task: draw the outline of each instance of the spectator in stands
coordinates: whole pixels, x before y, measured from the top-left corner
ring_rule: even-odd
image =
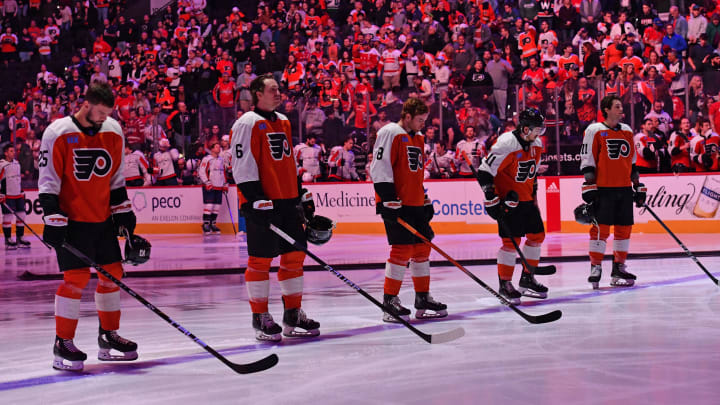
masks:
[[[687,48],[687,44],[683,36],[677,33],[674,28],[673,24],[669,23],[665,27],[665,35],[662,40],[662,54],[664,55],[672,49],[680,54],[684,54],[684,52]]]

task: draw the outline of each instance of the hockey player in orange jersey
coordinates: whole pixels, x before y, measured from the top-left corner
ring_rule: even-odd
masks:
[[[398,123],[389,123],[379,130],[373,152],[373,160],[370,166],[370,176],[374,183],[377,211],[383,218],[388,241],[391,246],[390,257],[386,263],[383,301],[386,308],[392,310],[395,315],[407,319],[412,311],[402,306],[398,297],[406,267],[410,268],[415,291],[416,318],[438,318],[447,316],[446,305],[435,301],[429,293],[430,275],[429,259],[430,247],[405,229],[396,221],[401,218],[430,240],[435,236],[429,223],[434,213],[433,207],[424,191],[423,183],[424,177],[424,136],[419,132],[424,126],[429,111],[424,102],[416,98],[410,98],[403,105],[401,119]],[[397,322],[396,318],[385,312],[382,319],[386,322]]]
[[[591,124],[586,128],[581,149],[581,170],[585,178],[582,189],[582,196],[593,224],[590,230],[589,253],[591,264],[591,269],[588,281],[594,289],[598,288],[602,272],[602,263],[610,230],[610,225],[614,227],[613,251],[614,255],[611,277],[611,286],[633,286],[637,276],[626,271],[625,261],[627,257],[633,221],[633,202],[640,208],[646,201],[646,188],[639,180],[639,174],[635,165],[637,157],[632,130],[628,125],[620,122],[624,114],[621,99],[615,95],[605,96],[601,102],[601,112],[604,118],[603,122]]]
[[[482,161],[477,176],[485,195],[485,209],[492,218],[498,221],[499,235],[502,239],[502,247],[498,250],[497,262],[500,288],[499,293],[514,304],[519,304],[521,295],[536,298],[547,298],[548,288],[536,281],[530,269],[524,268],[519,282],[520,292],[513,287],[512,280],[517,255],[513,242],[510,238],[514,238],[519,247],[522,236],[526,238],[523,248],[523,252],[529,265],[537,266],[541,256],[541,246],[545,236],[544,227],[536,201],[537,180],[536,175],[542,152],[542,142],[540,137],[545,131],[544,116],[536,108],[528,108],[519,113],[519,126],[514,130],[500,135],[488,154]]]
[[[60,246],[68,243],[89,257],[118,279],[123,277],[122,258],[117,236],[134,231],[136,220],[126,191],[124,173],[124,137],[119,123],[108,115],[112,113],[115,98],[110,87],[104,83],[91,85],[85,95],[85,100],[78,112],[71,116],[56,120],[45,130],[38,159],[39,175],[39,200],[44,212],[43,240],[55,248],[59,266],[63,274],[63,281],[55,294],[55,313],[56,335],[54,350],[55,358],[53,368],[80,371],[87,356],[74,345],[73,341],[80,313],[80,300],[82,291],[90,280],[90,270],[84,262]],[[138,345],[117,335],[120,324],[120,287],[99,273],[95,301],[100,323],[98,342],[100,349],[97,357],[101,360],[136,360]],[[111,349],[121,352],[120,356],[109,353]]]
[[[231,167],[239,192],[241,208],[247,221],[247,242],[249,258],[245,277],[252,314],[252,325],[256,333],[256,339],[266,341],[281,341],[281,333],[289,337],[310,337],[319,335],[319,323],[307,317],[301,307],[303,288],[303,265],[305,254],[278,237],[268,226],[272,223],[301,244],[306,242],[306,234],[303,228],[304,216],[309,222],[313,218],[315,208],[311,193],[302,188],[297,173],[293,151],[290,122],[287,117],[274,111],[282,101],[279,86],[271,75],[262,75],[251,81],[250,88],[255,109],[244,114],[232,126],[231,149],[233,153]],[[269,272],[272,259],[280,255],[278,277],[284,306],[283,329],[275,322],[268,309],[269,285]],[[296,209],[299,202],[303,210]]]

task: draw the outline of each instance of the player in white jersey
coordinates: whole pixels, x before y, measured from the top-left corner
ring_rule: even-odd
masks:
[[[202,230],[205,235],[211,234],[220,234],[220,230],[216,225],[216,220],[222,203],[223,195],[228,189],[228,185],[226,175],[226,170],[228,166],[222,156],[220,156],[221,148],[219,143],[215,142],[210,145],[210,154],[205,156],[200,163],[198,171],[198,176],[203,186],[203,221]]]
[[[348,136],[342,146],[336,146],[331,149],[330,156],[328,160],[328,165],[330,168],[330,174],[328,178],[335,181],[357,181],[359,178],[355,166],[355,155],[352,149],[354,144],[354,140],[352,136]]]
[[[321,176],[320,160],[322,149],[319,145],[316,144],[316,135],[312,134],[308,134],[306,142],[300,144],[295,147],[295,156],[298,167],[298,173],[301,177],[303,182],[313,182]]]
[[[125,149],[124,164],[125,162],[124,174],[127,187],[133,187],[148,186],[151,182],[151,178],[148,170],[149,166],[147,160],[141,151],[137,150],[133,152],[129,145],[125,144]]]
[[[157,178],[155,185],[160,186],[177,186],[178,184],[175,169],[175,163],[179,157],[179,153],[177,149],[170,147],[170,141],[166,138],[164,138],[159,141],[159,151],[155,153],[153,157],[154,163],[153,173]]]
[[[453,177],[457,174],[457,169],[455,163],[455,156],[453,152],[448,150],[443,142],[439,142],[435,144],[435,150],[431,153],[429,155],[425,163],[425,179],[445,179]]]
[[[459,177],[470,178],[474,177],[470,165],[477,169],[480,164],[480,161],[485,154],[485,148],[484,143],[477,139],[474,127],[468,126],[465,130],[465,138],[457,143],[455,155],[459,169]]]
[[[3,157],[0,161],[0,204],[2,204],[2,224],[5,241],[5,246],[6,250],[13,250],[18,247],[25,248],[30,248],[30,242],[23,239],[24,233],[24,225],[19,221],[16,222],[16,241],[11,240],[12,227],[12,223],[15,218],[13,211],[21,218],[25,219],[25,197],[21,185],[21,168],[19,163],[15,158],[15,147],[11,144],[7,144],[3,149]]]

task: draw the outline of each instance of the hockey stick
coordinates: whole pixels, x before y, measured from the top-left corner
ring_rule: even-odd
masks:
[[[682,248],[687,255],[697,264],[716,285],[720,286],[720,281],[710,273],[691,251],[683,244],[680,240],[646,203],[642,205],[674,239]]]
[[[539,324],[552,322],[561,318],[562,313],[559,309],[539,316],[535,316],[527,314],[520,310],[513,304],[477,277],[471,272],[433,243],[413,227],[401,218],[397,218],[397,222],[440,254],[493,295],[500,300],[501,303],[508,306],[525,320],[533,324]]]
[[[514,237],[510,236],[513,245],[521,260],[521,261],[531,274],[544,275],[550,275],[556,273],[556,267],[553,265],[535,266],[531,266],[527,261],[519,246]],[[512,235],[503,220],[498,219],[498,224],[507,235]],[[475,178],[479,185],[482,187],[478,178],[478,173],[476,168],[471,165],[469,165]]]
[[[387,310],[383,304],[378,301],[342,274],[337,271],[303,246],[286,233],[273,224],[269,224],[269,228],[286,241],[297,249],[304,252],[327,270],[332,273],[378,307],[395,318],[399,322],[409,329],[428,343],[446,343],[464,336],[465,330],[461,327],[445,332],[437,334],[428,334],[424,333],[413,326],[407,321],[401,317]]]
[[[223,192],[223,194],[225,198],[226,203],[229,213],[234,233],[237,237],[237,233],[233,216],[231,207],[229,203],[229,199],[227,195],[227,192]]]
[[[30,227],[29,226],[17,213],[4,202],[2,204],[4,207],[15,215],[16,219],[20,221],[24,226],[27,229],[37,238],[49,249],[51,250],[53,248],[48,244]]]
[[[278,363],[278,355],[272,354],[262,359],[252,363],[244,364],[233,363],[209,346],[163,312],[145,299],[129,287],[81,252],[68,243],[63,241],[62,248],[63,248],[112,281],[119,287],[132,296],[157,315],[188,337],[226,365],[239,374],[244,374],[253,373],[266,370],[274,366]]]

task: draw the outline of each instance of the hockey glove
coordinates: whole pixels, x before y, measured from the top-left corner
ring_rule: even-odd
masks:
[[[304,187],[301,191],[301,205],[304,216],[308,221],[313,218],[315,211],[315,205],[312,193],[306,189]]]
[[[65,241],[67,233],[68,218],[64,215],[60,213],[43,216],[44,227],[43,232],[43,240],[48,244],[56,249],[60,247]]]
[[[424,200],[424,212],[426,221],[429,222],[431,221],[434,215],[434,206],[433,208],[432,202],[426,194]]]
[[[261,226],[268,227],[272,222],[275,216],[274,206],[272,201],[262,199],[244,203],[241,207],[244,216],[250,221]]]
[[[114,225],[115,233],[118,236],[126,236],[126,232],[130,235],[134,234],[136,223],[136,217],[132,209],[132,203],[128,200],[127,200],[117,205],[111,206],[112,221]]]
[[[706,169],[710,169],[712,167],[713,163],[713,159],[711,153],[703,153],[701,157],[703,167]]]
[[[6,198],[5,194],[0,194],[0,204],[4,204],[6,200]]]
[[[399,217],[400,211],[402,207],[402,202],[399,200],[394,200],[390,201],[386,201],[381,203],[378,207],[379,212],[382,218],[385,222],[391,223],[395,223]]]
[[[637,207],[639,208],[643,207],[646,201],[647,195],[647,190],[646,186],[642,183],[637,183],[634,187],[633,199]]]
[[[587,203],[595,203],[598,194],[597,185],[593,183],[584,182],[582,186],[582,199]]]

